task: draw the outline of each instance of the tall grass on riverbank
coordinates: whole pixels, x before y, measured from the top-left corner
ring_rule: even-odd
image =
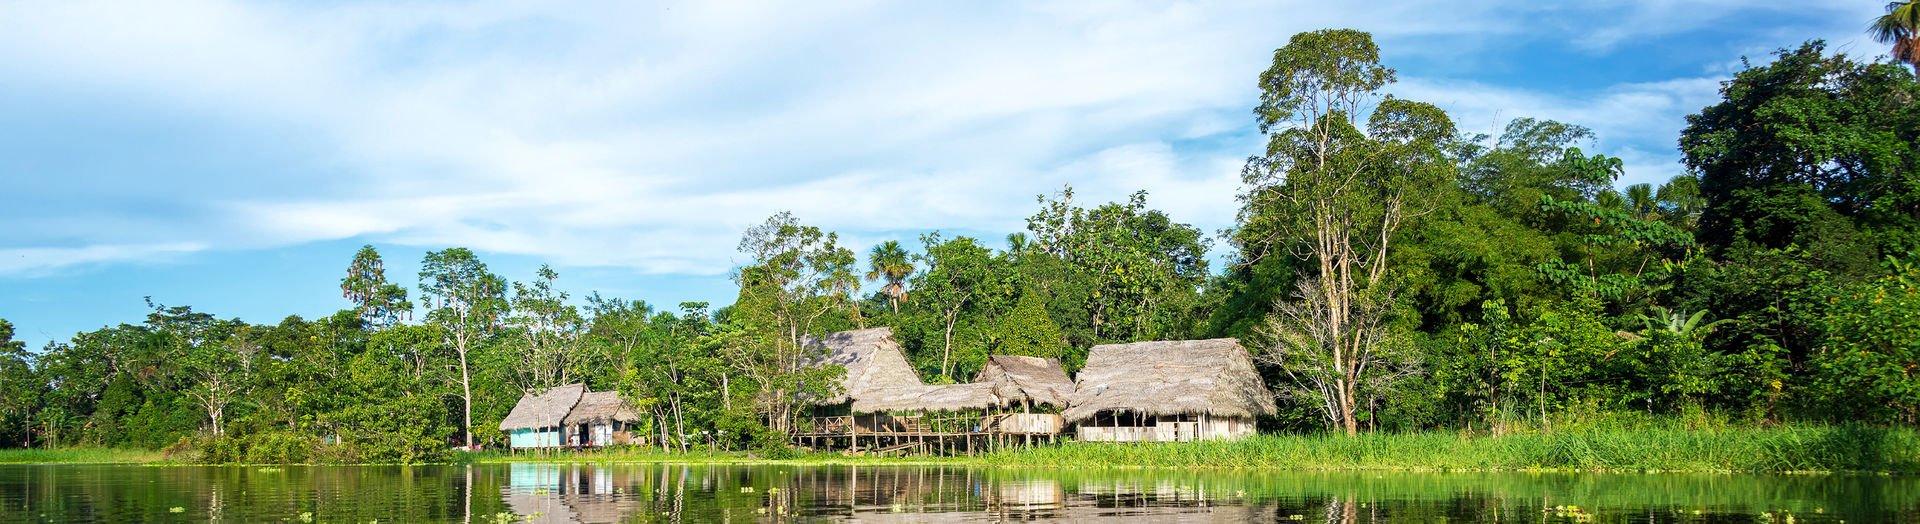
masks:
[[[1907,428],[1885,428],[1855,425],[1826,426],[1800,425],[1770,428],[1671,429],[1661,428],[1611,429],[1469,437],[1451,432],[1345,435],[1261,435],[1238,441],[1146,444],[1075,443],[1056,447],[1036,447],[990,455],[981,460],[995,465],[1066,467],[1179,467],[1316,469],[1505,470],[1540,469],[1785,472],[1792,471],[1841,471],[1920,472],[1920,432]]]
[[[160,451],[137,449],[103,448],[69,448],[65,449],[0,449],[0,464],[57,464],[149,463],[161,461],[165,458]]]

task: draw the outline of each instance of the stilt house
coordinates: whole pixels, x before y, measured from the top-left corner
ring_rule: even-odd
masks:
[[[581,435],[580,444],[587,446],[603,446],[631,444],[637,442],[630,430],[631,425],[641,420],[641,416],[614,391],[584,393],[578,403],[563,421],[570,435]]]
[[[1145,342],[1103,345],[1091,348],[1087,365],[1079,374],[1073,394],[1068,399],[1070,407],[1062,413],[1066,421],[1077,424],[1077,437],[1082,441],[1149,442],[1184,441],[1244,437],[1255,433],[1254,418],[1275,413],[1274,399],[1264,385],[1248,352],[1233,338],[1204,340]]]
[[[817,405],[836,405],[845,403],[857,397],[859,393],[869,389],[925,385],[907,359],[889,327],[838,332],[818,337],[804,337],[802,344],[823,352],[814,360],[814,365],[840,365],[847,371],[840,381],[840,392],[827,398],[812,399],[810,403]]]
[[[1074,387],[1058,359],[1024,356],[996,355],[989,357],[986,364],[974,379],[974,383],[989,386],[995,397],[1001,400],[999,407],[1019,413],[996,414],[990,424],[1001,432],[1015,434],[1055,435],[1062,431],[1064,423],[1060,415],[1053,413],[1068,407],[1067,399]]]
[[[585,385],[576,383],[553,387],[537,393],[527,393],[521,398],[506,418],[499,424],[499,428],[509,436],[510,448],[517,449],[551,448],[567,445],[570,432],[566,431],[564,420],[579,402],[586,391]]]

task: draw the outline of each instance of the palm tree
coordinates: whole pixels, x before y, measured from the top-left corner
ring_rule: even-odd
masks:
[[[1920,75],[1920,0],[1893,1],[1886,5],[1887,14],[1876,19],[1869,27],[1870,34],[1878,42],[1892,45],[1891,56],[1897,61],[1906,63],[1913,67],[1916,75]]]
[[[1697,177],[1690,175],[1679,175],[1657,188],[1655,199],[1662,208],[1667,219],[1673,225],[1687,231],[1692,231],[1696,228],[1699,216],[1707,205],[1700,192]]]
[[[889,297],[889,302],[894,313],[898,314],[898,300],[904,297],[905,291],[904,285],[907,278],[915,269],[911,263],[908,254],[897,241],[890,240],[873,248],[869,254],[870,270],[864,277],[868,280],[876,280],[885,279],[887,283],[880,291]]]
[[[1651,184],[1643,183],[1628,186],[1625,193],[1627,210],[1635,217],[1643,220],[1657,218],[1658,208]]]

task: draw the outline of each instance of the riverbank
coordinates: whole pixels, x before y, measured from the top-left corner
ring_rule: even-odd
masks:
[[[156,450],[114,448],[65,448],[63,449],[0,449],[0,464],[141,464],[156,463],[165,460],[164,453]]]
[[[1850,426],[1791,426],[1770,428],[1598,430],[1469,437],[1450,432],[1425,432],[1394,434],[1364,434],[1354,437],[1334,435],[1262,435],[1238,441],[1140,445],[1081,444],[1028,449],[981,458],[994,465],[1090,468],[1119,466],[1181,468],[1255,468],[1321,470],[1537,470],[1747,472],[1881,472],[1920,473],[1920,432],[1906,428]]]
[[[1509,434],[1500,437],[1468,436],[1455,432],[1373,433],[1350,437],[1334,434],[1265,434],[1242,440],[1218,442],[1132,444],[1076,443],[1015,449],[967,457],[849,457],[834,453],[805,453],[793,458],[770,459],[743,452],[670,453],[652,449],[516,454],[492,452],[475,455],[475,462],[789,463],[794,464],[919,464],[1067,468],[1184,468],[1323,470],[1454,470],[1499,471],[1540,470],[1736,472],[1865,472],[1920,473],[1920,431],[1904,428],[1799,425],[1764,428],[1667,428],[1591,429],[1574,432]]]
[[[853,457],[831,452],[800,452],[777,458],[755,453],[720,451],[664,452],[655,448],[515,453],[488,451],[464,456],[460,462],[659,463],[835,465],[935,465],[1095,469],[1128,468],[1429,471],[1434,470],[1506,471],[1539,470],[1721,472],[1841,472],[1920,473],[1920,431],[1908,428],[1797,425],[1762,428],[1661,428],[1595,429],[1549,433],[1517,433],[1496,437],[1439,431],[1365,434],[1354,437],[1331,434],[1265,434],[1237,441],[1139,444],[1073,443],[1006,450],[969,457]],[[81,448],[60,450],[0,450],[0,464],[109,463],[160,463],[165,459],[159,451]]]

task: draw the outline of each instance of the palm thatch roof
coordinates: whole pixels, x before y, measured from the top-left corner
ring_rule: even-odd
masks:
[[[1001,399],[994,395],[992,384],[972,383],[966,384],[903,386],[866,389],[855,396],[852,408],[855,413],[870,413],[890,411],[913,411],[917,412],[956,411],[974,409],[984,409],[1001,403]]]
[[[1264,385],[1249,354],[1234,338],[1204,340],[1144,342],[1102,345],[1091,348],[1087,364],[1079,374],[1074,392],[1068,399],[1071,406],[1061,414],[1069,423],[1084,420],[1101,411],[1113,410],[1155,415],[1206,414],[1214,416],[1247,418],[1276,412],[1273,397]]]
[[[615,421],[632,423],[641,420],[640,415],[614,391],[584,393],[578,403],[564,419],[566,425],[586,424],[595,425],[609,423]]]
[[[802,341],[803,346],[824,349],[825,353],[814,360],[813,365],[839,364],[845,368],[847,374],[840,380],[841,390],[837,396],[820,399],[809,399],[810,403],[822,405],[838,404],[859,396],[858,392],[870,389],[891,387],[924,386],[917,373],[907,359],[889,327],[837,332],[819,337],[807,336]]]
[[[995,355],[989,357],[988,362],[976,376],[973,382],[991,384],[995,395],[1009,403],[1029,402],[1038,405],[1051,405],[1057,408],[1065,408],[1074,386],[1064,371],[1058,359],[1025,356]]]
[[[506,418],[501,421],[498,428],[504,431],[523,429],[553,427],[562,425],[564,419],[580,401],[586,390],[585,385],[577,383],[553,387],[537,394],[527,392],[518,402]]]

